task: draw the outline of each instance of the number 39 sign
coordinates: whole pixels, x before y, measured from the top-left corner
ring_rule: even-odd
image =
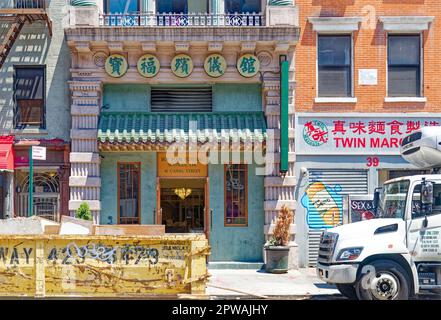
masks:
[[[380,163],[380,161],[378,157],[367,157],[367,163],[366,163],[368,167],[378,167]]]

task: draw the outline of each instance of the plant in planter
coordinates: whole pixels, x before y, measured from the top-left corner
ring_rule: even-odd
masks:
[[[90,221],[92,220],[92,214],[90,210],[89,205],[86,203],[82,203],[77,210],[75,216],[76,218],[85,220]]]
[[[288,260],[290,247],[288,246],[290,238],[290,226],[293,222],[294,216],[293,212],[286,206],[284,205],[281,209],[277,217],[273,223],[275,224],[273,235],[267,242],[264,247],[265,257],[265,271],[271,273],[286,273],[288,270]]]

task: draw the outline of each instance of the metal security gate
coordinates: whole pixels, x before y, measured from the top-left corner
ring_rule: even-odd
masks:
[[[320,236],[323,231],[334,226],[332,225],[339,225],[343,223],[343,200],[345,195],[364,194],[368,194],[368,170],[318,169],[309,169],[308,187],[306,193],[308,197],[307,206],[308,215],[307,217],[309,229],[308,232],[308,266],[316,266]],[[305,205],[305,199],[301,200]]]

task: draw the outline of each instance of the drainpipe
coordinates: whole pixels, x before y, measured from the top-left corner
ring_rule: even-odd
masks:
[[[279,57],[280,67],[280,131],[280,172],[283,176],[287,173],[288,169],[288,152],[289,136],[288,138],[289,133],[288,129],[289,123],[288,115],[289,81],[289,62],[286,55],[282,55]]]

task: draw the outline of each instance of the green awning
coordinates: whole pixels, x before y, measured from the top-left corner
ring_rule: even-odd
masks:
[[[101,114],[98,133],[98,141],[101,143],[116,143],[120,144],[135,143],[167,143],[197,141],[199,143],[228,141],[231,142],[263,142],[266,138],[266,122],[263,112],[215,113],[148,113],[106,112]]]

